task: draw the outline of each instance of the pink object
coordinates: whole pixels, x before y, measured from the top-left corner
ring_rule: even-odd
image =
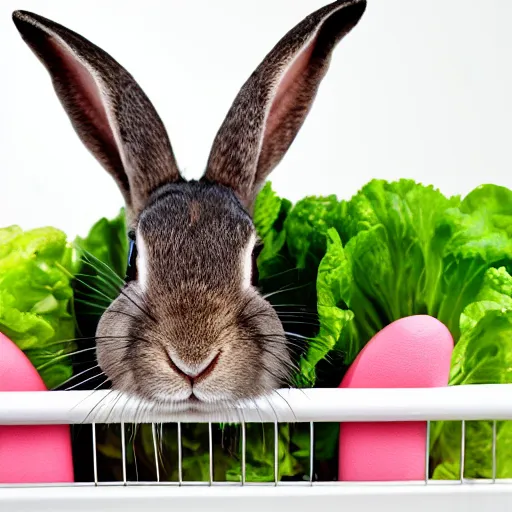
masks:
[[[453,347],[453,339],[448,329],[435,318],[424,315],[403,318],[389,325],[375,335],[360,353],[347,372],[339,387],[345,388],[422,388],[447,386]],[[340,426],[339,461],[339,481],[399,481],[424,480],[425,473],[426,422],[411,422],[385,423],[345,423]]]
[[[0,483],[51,483],[74,482],[71,441],[69,426],[0,426]],[[47,391],[43,381],[34,367],[20,349],[4,335],[0,333],[0,392],[7,391]]]

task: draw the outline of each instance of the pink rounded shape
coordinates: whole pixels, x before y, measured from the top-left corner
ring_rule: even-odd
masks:
[[[61,483],[74,481],[71,440],[69,426],[0,426],[0,483]],[[28,359],[20,349],[4,335],[0,333],[0,392],[9,391],[47,391],[41,377]]]
[[[375,335],[360,353],[347,372],[339,387],[346,388],[422,388],[447,386],[454,340],[446,326],[436,319],[425,314],[400,319],[387,326]],[[340,425],[339,460],[339,481],[400,481],[423,480],[425,476],[426,422],[412,422],[384,423],[346,423]]]

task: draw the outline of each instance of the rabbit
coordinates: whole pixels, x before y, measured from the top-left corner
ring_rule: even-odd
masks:
[[[339,0],[315,11],[287,33],[267,55],[242,86],[215,137],[204,173],[199,180],[185,180],[180,173],[166,130],[152,103],[129,73],[107,53],[73,31],[43,17],[26,11],[14,11],[13,20],[23,39],[47,69],[57,95],[80,140],[115,180],[124,198],[131,248],[131,270],[126,283],[99,321],[96,334],[97,363],[119,393],[136,398],[153,407],[167,407],[179,411],[204,411],[226,408],[267,396],[290,384],[294,366],[291,349],[278,315],[253,282],[254,254],[258,241],[252,216],[255,199],[270,172],[276,167],[294,140],[309,111],[337,44],[359,21],[366,9],[366,0]]]

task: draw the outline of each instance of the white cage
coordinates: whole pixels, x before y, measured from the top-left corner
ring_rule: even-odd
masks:
[[[179,479],[175,482],[150,482],[130,481],[127,475],[124,447],[125,425],[138,422],[138,403],[109,391],[32,393],[20,392],[0,393],[0,425],[68,424],[88,424],[93,433],[91,450],[95,468],[93,481],[73,484],[16,485],[0,486],[0,510],[11,512],[43,510],[55,512],[75,510],[88,511],[174,510],[181,511],[209,510],[227,512],[272,510],[302,512],[320,510],[396,511],[435,512],[451,511],[480,512],[488,505],[494,512],[512,510],[512,480],[497,478],[497,421],[512,420],[512,385],[474,385],[428,389],[328,389],[282,390],[270,398],[232,412],[204,417],[171,414],[160,411],[145,412],[144,421],[152,424],[156,451],[156,424],[176,423],[179,437],[183,422],[206,423],[209,429],[209,482],[184,482],[181,471],[182,454],[179,450]],[[310,456],[313,460],[315,423],[323,422],[426,421],[428,435],[430,422],[439,420],[461,421],[460,479],[456,481],[430,480],[428,468],[429,436],[425,447],[427,464],[425,481],[360,483],[315,481],[313,470],[308,481],[292,482],[250,483],[245,480],[245,424],[250,423],[272,423],[277,437],[277,423],[306,423],[310,425]],[[212,423],[239,421],[242,434],[242,477],[239,483],[213,481]],[[464,466],[466,421],[493,420],[492,453],[492,479],[467,479],[464,474]],[[120,423],[123,439],[122,480],[118,482],[100,482],[97,476],[95,434],[97,425],[104,423]],[[278,474],[279,457],[275,450],[275,474]]]

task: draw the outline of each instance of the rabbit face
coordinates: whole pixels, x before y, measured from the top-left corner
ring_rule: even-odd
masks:
[[[97,354],[99,365],[117,388],[156,403],[171,403],[177,406],[195,408],[222,403],[229,403],[264,395],[288,382],[292,362],[281,323],[274,310],[257,292],[251,283],[253,251],[257,237],[252,220],[233,193],[225,187],[201,183],[165,186],[153,196],[138,220],[135,238],[137,246],[137,278],[129,283],[103,316],[98,329]]]
[[[111,56],[80,35],[44,17],[18,10],[12,16],[23,38],[49,72],[54,88],[80,139],[115,180],[123,196],[138,251],[137,272],[102,317],[97,330],[97,354],[99,365],[117,389],[160,403],[186,407],[203,407],[265,395],[289,380],[291,360],[284,331],[275,312],[251,284],[252,254],[257,236],[250,215],[259,190],[292,143],[310,109],[337,43],[358,23],[366,8],[366,0],[338,0],[312,13],[287,33],[271,50],[241,88],[215,138],[203,178],[198,182],[186,182],[180,173],[164,126],[154,107],[132,76]]]

